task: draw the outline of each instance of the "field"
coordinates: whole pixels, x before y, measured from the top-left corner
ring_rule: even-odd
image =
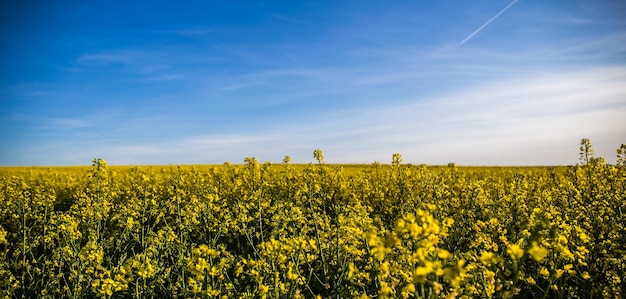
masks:
[[[626,167],[622,160],[611,166],[581,150],[581,164],[573,166],[551,167],[476,167],[404,165],[399,154],[394,154],[391,164],[351,165],[325,165],[321,151],[315,151],[316,163],[302,165],[262,163],[247,157],[244,165],[109,167],[103,159],[95,159],[91,167],[46,167],[0,168],[0,296],[7,298],[29,297],[50,298],[168,298],[173,297],[230,298],[623,298],[626,285]]]

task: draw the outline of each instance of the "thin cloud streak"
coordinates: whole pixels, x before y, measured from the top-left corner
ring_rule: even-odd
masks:
[[[485,28],[487,26],[507,10],[519,0],[514,0],[508,5],[493,17],[463,40],[458,45],[462,45]]]

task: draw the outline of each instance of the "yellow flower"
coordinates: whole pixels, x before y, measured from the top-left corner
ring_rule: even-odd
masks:
[[[511,244],[507,250],[507,253],[510,255],[513,260],[518,260],[522,258],[524,254],[524,250],[518,245],[516,244]]]
[[[559,270],[556,270],[556,274],[555,276],[557,279],[561,277],[564,273],[565,271],[561,269],[557,269]]]
[[[545,248],[538,246],[537,242],[533,242],[531,247],[528,251],[529,255],[535,260],[538,262],[542,262],[546,257],[549,253],[549,250]]]
[[[0,228],[0,244],[7,244],[6,235],[7,235],[7,231],[5,231],[1,226]]]
[[[483,252],[480,258],[480,261],[484,264],[488,266],[497,262],[497,259],[495,253],[489,252]]]
[[[198,248],[200,252],[201,253],[207,254],[205,253],[207,253],[209,249],[208,245],[204,244],[201,244]]]
[[[436,294],[439,295],[444,288],[443,285],[437,282],[434,282],[433,284],[433,288]]]
[[[405,291],[409,293],[414,293],[416,290],[415,285],[411,283],[407,285],[404,288]]]
[[[438,257],[445,260],[446,258],[447,260],[450,256],[450,252],[444,249],[440,249],[438,252]]]
[[[404,299],[408,298],[411,295],[415,292],[415,285],[411,283],[411,284],[406,285],[402,290],[401,293],[401,297]]]
[[[413,282],[420,283],[420,284],[425,282],[426,278],[426,277],[431,271],[432,270],[426,267],[420,266],[416,268],[413,275]]]
[[[380,286],[379,292],[379,296],[382,297],[386,297],[390,295],[392,291],[392,288],[387,285],[386,283],[382,282]]]
[[[269,287],[265,286],[264,284],[260,284],[258,288],[258,290],[261,295],[265,295],[269,291]]]
[[[564,266],[564,271],[567,271],[569,274],[574,275],[576,274],[576,271],[572,269],[573,267],[573,265],[572,264],[568,264]]]
[[[398,234],[402,234],[404,232],[405,226],[405,221],[403,219],[399,219],[396,223],[395,228],[395,232]]]
[[[353,263],[351,263],[348,265],[348,269],[347,278],[348,280],[352,279],[353,276],[356,271],[356,268]]]
[[[290,280],[297,280],[299,276],[298,275],[298,274],[293,272],[293,270],[292,266],[289,266],[287,274],[287,278]]]

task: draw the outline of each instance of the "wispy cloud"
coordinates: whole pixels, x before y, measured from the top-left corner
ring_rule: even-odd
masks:
[[[25,82],[7,89],[8,90],[1,90],[0,94],[6,93],[10,93],[15,96],[20,97],[41,97],[46,96],[50,94],[50,85],[40,82]]]
[[[81,64],[92,65],[105,65],[114,63],[127,64],[132,63],[136,61],[136,53],[128,52],[109,52],[111,53],[103,52],[105,53],[100,53],[84,54],[78,57],[76,61]]]
[[[169,73],[165,72],[165,73],[153,75],[145,75],[137,80],[137,81],[146,83],[163,82],[179,81],[184,77],[183,74],[177,73]]]
[[[270,13],[271,14],[266,14],[270,17],[283,21],[296,24],[307,25],[310,23],[298,18],[296,18],[288,16],[282,14]]]
[[[513,0],[512,2],[499,12],[480,27],[460,42],[459,45],[462,45],[476,35],[497,18],[506,11],[519,0]]]
[[[575,164],[577,143],[582,136],[592,138],[597,154],[610,158],[616,146],[624,142],[624,119],[626,34],[619,30],[620,17],[604,4],[592,5],[593,12],[562,3],[523,5],[517,0],[509,0],[478,23],[470,35],[460,17],[477,4],[463,3],[453,7],[441,3],[364,6],[318,4],[312,11],[310,5],[229,7],[222,16],[220,12],[190,13],[187,18],[151,20],[172,14],[168,11],[155,12],[155,17],[141,20],[130,17],[123,26],[85,28],[65,27],[71,42],[32,60],[28,51],[15,51],[8,61],[33,61],[32,68],[19,70],[19,63],[10,64],[17,78],[7,80],[0,97],[8,103],[1,115],[3,131],[12,135],[7,147],[18,156],[18,143],[30,138],[22,163],[79,164],[99,155],[114,164],[201,163],[241,162],[245,156],[254,156],[262,160],[280,161],[287,154],[297,162],[309,162],[313,148],[323,148],[329,162],[357,162],[388,161],[394,152],[403,153],[406,162],[436,164],[453,161],[463,164]],[[478,37],[498,25],[514,27],[515,38],[466,47]],[[61,36],[34,39],[32,44],[48,42]],[[503,16],[509,10],[516,12],[515,18]],[[67,53],[83,53],[68,60]],[[43,84],[27,84],[40,79]]]
[[[129,120],[125,119],[126,115],[112,109],[102,109],[102,110],[80,114],[67,113],[59,114],[55,116],[51,115],[45,118],[40,118],[33,120],[39,135],[48,136],[67,137],[68,141],[75,137],[81,132],[90,135],[94,133],[90,130],[112,130],[129,123],[136,118]],[[101,135],[102,138],[106,138],[106,135]]]
[[[208,35],[216,32],[216,28],[206,27],[195,27],[197,28],[175,29],[161,30],[157,30],[153,31],[153,33],[162,34],[172,34],[184,36],[199,36]]]
[[[549,21],[566,24],[583,25],[593,24],[594,22],[595,21],[589,18],[585,18],[573,16],[564,16],[562,17],[549,19]]]
[[[82,118],[61,118],[59,119],[51,119],[47,122],[49,125],[54,127],[58,129],[65,129],[84,128],[89,127],[91,126],[91,122],[86,119]]]
[[[549,163],[554,164],[572,164],[577,162],[577,142],[584,137],[590,137],[596,148],[596,154],[610,160],[626,133],[626,124],[622,117],[626,114],[626,67],[619,66],[505,79],[428,98],[406,99],[405,104],[381,104],[352,109],[330,111],[295,122],[265,126],[247,133],[192,135],[144,143],[125,143],[119,146],[110,145],[103,153],[112,158],[111,163],[185,163],[221,163],[225,161],[241,162],[244,157],[255,156],[261,160],[280,161],[284,155],[290,155],[297,162],[310,162],[312,149],[323,148],[329,162],[346,163],[369,163],[377,160],[387,162],[395,151],[402,153],[408,163],[444,164],[451,161],[467,165],[485,164],[494,165],[533,165]]]
[[[445,163],[446,159],[472,165],[487,160],[494,164],[536,164],[546,160],[564,164],[575,163],[575,155],[567,156],[568,152],[576,150],[569,145],[583,137],[601,139],[595,144],[603,149],[597,153],[608,157],[623,140],[619,140],[621,136],[626,136],[626,129],[615,132],[616,126],[626,128],[626,122],[618,115],[626,113],[626,87],[626,70],[623,66],[615,68],[603,68],[582,70],[574,73],[563,73],[504,80],[423,101],[361,113],[361,118],[369,120],[370,127],[375,129],[378,124],[394,125],[399,129],[389,132],[384,136],[372,136],[374,141],[386,137],[389,143],[398,144],[411,160],[421,160],[430,163]],[[547,146],[553,148],[550,156],[532,155]],[[389,118],[378,118],[377,113],[394,116]],[[460,147],[467,149],[460,152]],[[614,131],[612,135],[605,134]]]

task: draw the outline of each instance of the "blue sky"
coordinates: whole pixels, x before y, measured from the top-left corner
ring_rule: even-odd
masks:
[[[616,149],[626,141],[626,5],[625,1],[591,0],[443,1],[29,1],[3,1],[0,8],[0,64],[0,165],[87,165],[93,157],[102,157],[112,164],[179,164],[241,162],[246,156],[279,163],[286,154],[296,162],[311,162],[313,149],[322,148],[328,163],[390,163],[392,154],[398,152],[410,163],[477,165],[564,165],[577,163],[580,138],[590,138],[598,155],[614,163]]]

